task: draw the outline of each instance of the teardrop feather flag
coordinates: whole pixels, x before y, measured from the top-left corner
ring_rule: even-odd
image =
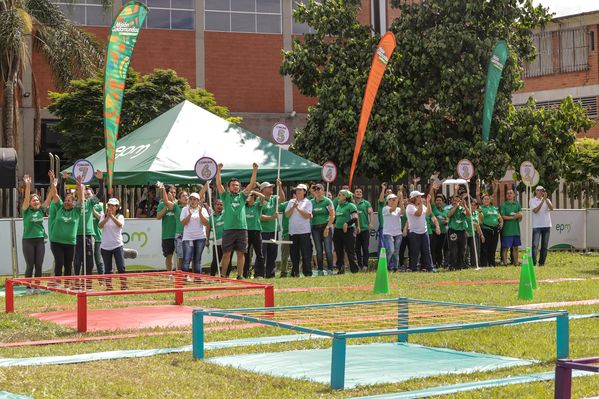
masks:
[[[482,138],[483,142],[488,142],[489,138],[490,128],[495,106],[496,96],[502,74],[508,55],[508,48],[505,41],[501,39],[497,44],[494,50],[488,66],[488,73],[485,91],[482,130]]]
[[[113,22],[107,48],[104,81],[104,124],[106,155],[107,177],[108,192],[112,195],[112,185],[115,162],[116,140],[117,142],[124,88],[130,61],[140,28],[142,27],[148,11],[145,4],[135,1],[131,1],[124,5]]]
[[[396,46],[396,42],[395,35],[391,32],[387,32],[381,39],[379,43],[371,65],[371,68],[367,82],[359,123],[358,131],[349,178],[350,189],[352,186],[352,181],[367,126],[379,86],[386,69],[388,62],[391,57]]]

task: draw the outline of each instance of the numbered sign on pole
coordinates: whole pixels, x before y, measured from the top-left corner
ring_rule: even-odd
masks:
[[[540,180],[540,176],[539,172],[535,170],[535,172],[531,181],[531,187],[537,186]]]
[[[196,162],[195,167],[195,172],[199,179],[206,181],[212,180],[217,174],[218,166],[215,160],[209,157],[202,157]]]
[[[287,147],[291,144],[292,140],[292,133],[285,123],[278,123],[273,126],[272,135],[273,139],[278,145],[282,146]]]
[[[534,184],[533,181],[534,176],[536,172],[534,165],[529,161],[525,161],[521,163],[520,168],[520,172],[521,180],[525,185],[530,187],[530,186]]]
[[[72,172],[73,178],[77,179],[81,175],[81,180],[83,184],[88,184],[93,179],[94,175],[94,167],[90,161],[84,159],[80,159],[75,162],[73,166]]]
[[[321,172],[323,180],[327,183],[332,183],[337,177],[338,172],[337,170],[337,166],[332,161],[328,161],[323,164]]]
[[[471,179],[474,175],[474,167],[473,163],[469,160],[465,159],[463,159],[458,162],[456,170],[459,177],[467,181]]]

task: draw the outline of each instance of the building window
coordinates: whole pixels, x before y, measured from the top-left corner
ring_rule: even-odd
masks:
[[[144,28],[182,30],[195,30],[195,4],[194,0],[138,0],[148,6],[149,11],[143,26]],[[123,4],[127,3],[130,0],[122,0]]]
[[[543,32],[533,35],[533,44],[536,50],[535,59],[525,65],[525,70],[524,77],[534,77],[546,75],[554,73],[553,64],[552,37],[552,32]]]
[[[580,28],[576,29],[566,30],[559,31],[560,55],[560,72],[571,72],[585,70],[589,69],[588,56],[588,48],[587,39],[588,33],[586,28]]]
[[[281,0],[205,0],[205,31],[260,33],[282,34],[282,21]]]
[[[300,23],[295,21],[294,17],[293,20],[292,33],[296,35],[308,34],[312,34],[316,33],[315,29],[309,26],[308,24],[304,23]],[[297,10],[298,4],[303,4],[305,5],[309,2],[306,0],[293,0],[293,11]]]
[[[110,26],[112,22],[112,8],[103,6],[100,0],[81,0],[75,3],[68,0],[57,0],[52,2],[57,5],[68,19],[74,23],[79,25],[94,26]]]
[[[575,102],[580,104],[586,111],[587,115],[590,119],[595,119],[599,118],[599,113],[598,108],[597,97],[593,96],[594,97],[579,97],[571,99]],[[535,108],[538,109],[542,108],[545,109],[554,109],[559,108],[563,99],[558,100],[540,101],[535,104]],[[514,105],[517,107],[522,107],[526,106],[526,103]]]

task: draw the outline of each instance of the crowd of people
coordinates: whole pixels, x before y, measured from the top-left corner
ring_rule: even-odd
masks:
[[[369,269],[370,243],[372,236],[377,237],[379,252],[384,248],[389,271],[436,271],[440,268],[459,270],[467,267],[518,264],[518,248],[522,244],[520,226],[523,214],[513,190],[507,190],[505,202],[496,207],[491,195],[477,189],[475,198],[469,198],[464,187],[456,186],[454,195],[448,200],[440,190],[440,184],[431,184],[426,193],[415,190],[408,192],[402,187],[395,193],[383,182],[378,200],[378,234],[374,234],[374,211],[362,188],[343,186],[334,198],[321,183],[299,184],[291,190],[291,198],[286,197],[280,181],[257,184],[258,165],[254,164],[249,184],[243,188],[238,180],[232,177],[224,186],[221,175],[223,165],[219,163],[215,181],[217,195],[211,209],[206,198],[210,186],[206,184],[197,192],[177,191],[177,187],[156,183],[160,194],[158,202],[154,188],[135,215],[158,218],[162,225],[162,250],[166,269],[202,273],[201,259],[204,249],[212,252],[211,275],[229,276],[232,270],[232,254],[236,255],[236,278],[272,278],[276,276],[276,259],[281,247],[279,277],[311,276],[315,268],[318,275],[352,273]],[[125,221],[116,198],[109,199],[104,207],[97,199],[103,195],[102,172],[98,171],[95,176],[100,182],[98,194],[78,181],[76,193],[58,193],[58,179],[50,172],[50,190],[43,204],[39,195],[31,192],[31,178],[24,176],[25,195],[22,207],[24,223],[23,251],[26,262],[26,277],[41,276],[45,245],[44,240],[49,239],[54,260],[56,276],[91,274],[95,263],[97,274],[112,274],[114,262],[119,273],[125,272],[122,232]],[[532,247],[534,263],[545,265],[553,207],[544,188],[538,185],[529,205],[532,210],[533,238]],[[42,223],[46,212],[49,218],[47,234]],[[500,245],[500,262],[495,258]]]

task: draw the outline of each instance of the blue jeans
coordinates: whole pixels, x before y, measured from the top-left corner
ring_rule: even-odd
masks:
[[[191,261],[193,255],[193,273],[201,273],[201,259],[204,248],[206,243],[206,239],[197,239],[195,240],[183,240],[183,260],[182,269],[184,272],[188,272]]]
[[[124,256],[124,250],[123,245],[114,249],[110,250],[101,249],[101,253],[105,268],[105,274],[112,274],[113,262],[112,264],[113,256],[115,261],[118,274],[122,274],[125,273]]]
[[[387,266],[388,270],[398,270],[399,262],[399,251],[401,244],[402,239],[402,235],[400,234],[396,236],[388,235],[382,235],[383,241],[383,245],[386,251],[387,262],[388,264]]]
[[[316,248],[316,252],[317,266],[318,271],[324,271],[324,260],[323,253],[326,255],[328,270],[333,271],[333,242],[332,237],[334,229],[330,228],[327,238],[323,235],[326,225],[318,225],[316,226],[312,226],[311,232],[314,243]]]
[[[533,265],[536,265],[537,253],[540,240],[541,244],[539,260],[539,265],[542,266],[545,264],[546,259],[548,250],[548,246],[550,235],[551,227],[544,227],[540,228],[533,228],[532,249],[532,253]]]

